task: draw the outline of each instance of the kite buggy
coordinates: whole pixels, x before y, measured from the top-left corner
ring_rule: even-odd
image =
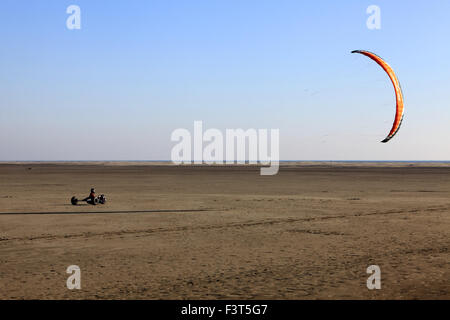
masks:
[[[81,200],[78,200],[74,195],[71,199],[71,204],[73,205],[77,205],[79,201],[83,201],[89,204],[94,205],[101,204],[105,204],[106,202],[106,198],[103,194],[99,196],[96,196],[95,194],[95,190],[96,189],[92,188],[90,193],[89,196]]]

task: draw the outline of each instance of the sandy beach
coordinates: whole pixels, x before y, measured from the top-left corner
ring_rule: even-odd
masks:
[[[0,299],[450,299],[450,165],[434,163],[293,163],[283,163],[277,176],[260,176],[258,166],[175,166],[161,163],[0,163]],[[70,205],[70,198],[87,196],[92,186],[108,197],[105,205]],[[69,290],[66,286],[66,267],[77,264],[81,270],[81,290]],[[366,268],[377,264],[381,270],[381,290],[368,290]]]

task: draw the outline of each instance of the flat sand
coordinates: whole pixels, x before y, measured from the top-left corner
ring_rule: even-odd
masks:
[[[19,163],[2,163],[0,167],[0,299],[450,299],[449,239],[450,227],[450,167],[444,164],[362,163],[283,164],[277,176],[260,176],[258,166],[175,166],[158,163]],[[86,196],[91,186],[107,195],[108,203],[104,205],[70,205],[71,195]],[[68,290],[66,268],[75,264],[81,268],[81,290]],[[366,268],[377,264],[381,270],[381,290],[368,290]]]

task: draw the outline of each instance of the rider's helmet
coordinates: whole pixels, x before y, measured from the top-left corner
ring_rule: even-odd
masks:
[[[90,192],[92,193],[95,193],[95,189],[93,188],[92,187]]]

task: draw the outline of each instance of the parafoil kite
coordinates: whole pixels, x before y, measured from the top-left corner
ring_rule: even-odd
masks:
[[[404,109],[403,94],[401,89],[400,84],[392,68],[381,58],[375,54],[367,51],[361,50],[355,50],[351,53],[358,53],[366,56],[373,60],[382,67],[389,77],[394,87],[396,98],[396,113],[394,122],[391,130],[386,138],[381,142],[385,143],[392,139],[396,134],[399,130],[403,119],[404,113]]]

